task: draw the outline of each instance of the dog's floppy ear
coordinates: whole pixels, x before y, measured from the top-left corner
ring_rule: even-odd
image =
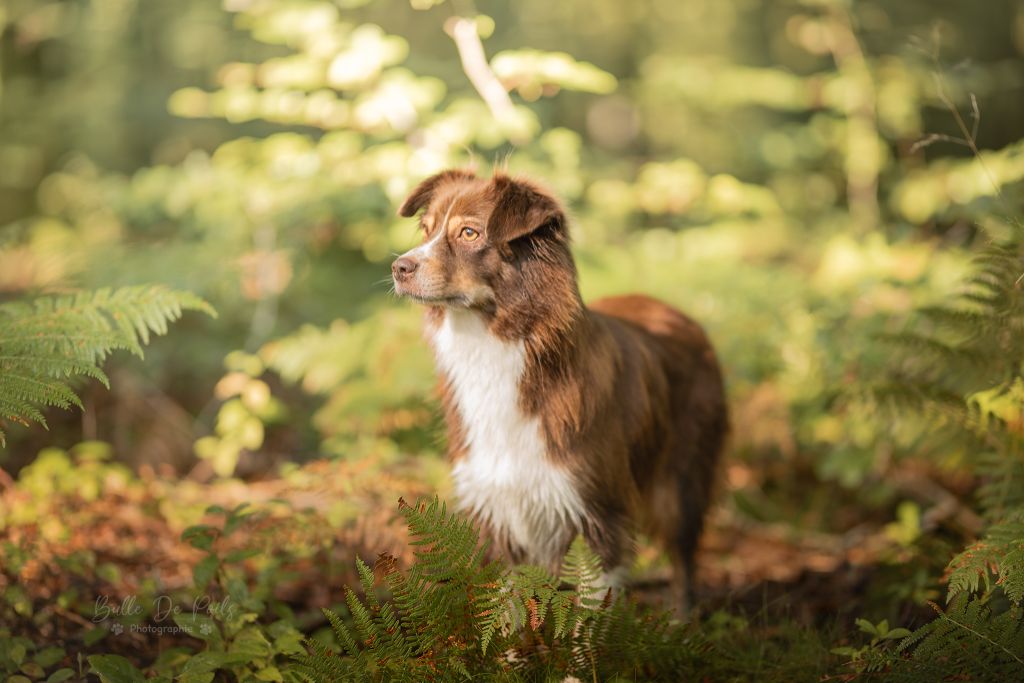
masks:
[[[492,181],[493,187],[497,200],[486,229],[492,242],[507,243],[535,232],[543,228],[550,228],[558,237],[567,238],[565,213],[559,202],[550,194],[528,181],[517,180],[504,175],[496,175]]]
[[[458,179],[474,180],[475,176],[471,171],[460,169],[450,169],[429,177],[422,181],[409,195],[398,210],[398,214],[403,217],[410,217],[414,215],[422,208],[429,203],[434,193],[439,186],[446,182]]]

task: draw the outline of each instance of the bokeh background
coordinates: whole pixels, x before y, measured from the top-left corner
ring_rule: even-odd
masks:
[[[979,478],[966,445],[935,437],[935,416],[885,412],[867,390],[887,374],[894,352],[879,336],[906,330],[921,307],[950,302],[971,271],[971,253],[1012,233],[1024,171],[1024,1],[800,0],[483,1],[391,0],[5,0],[0,13],[0,300],[152,282],[192,292],[212,304],[218,318],[190,312],[140,358],[118,353],[105,366],[112,384],[77,383],[85,410],[47,412],[49,430],[9,423],[0,466],[18,499],[0,511],[9,570],[5,594],[12,618],[32,620],[47,600],[21,572],[31,557],[85,557],[49,595],[77,586],[65,609],[92,602],[93,591],[190,581],[188,560],[145,546],[148,568],[67,543],[110,517],[61,517],[54,508],[67,495],[140,509],[145,523],[114,535],[179,534],[213,500],[256,501],[302,494],[314,501],[320,532],[277,546],[281,567],[298,558],[326,571],[326,581],[289,575],[295,594],[282,595],[276,578],[260,584],[265,600],[330,605],[356,551],[371,556],[402,541],[390,520],[398,495],[448,490],[430,357],[420,335],[420,309],[389,294],[389,262],[419,239],[413,221],[396,218],[396,205],[421,178],[449,166],[503,167],[543,179],[567,202],[584,297],[639,290],[680,306],[707,326],[725,368],[736,429],[704,558],[706,591],[722,609],[752,595],[811,625],[838,614],[913,626],[944,593],[943,566],[982,527],[970,498]],[[644,548],[636,576],[658,576],[660,559]],[[928,516],[939,503],[953,512]]]

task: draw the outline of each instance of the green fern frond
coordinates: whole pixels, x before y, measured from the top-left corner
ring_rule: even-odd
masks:
[[[920,310],[915,331],[886,338],[898,350],[887,383],[873,395],[880,405],[895,406],[940,420],[933,436],[935,445],[948,451],[956,442],[980,481],[975,495],[981,516],[991,524],[980,540],[956,555],[949,564],[948,608],[936,609],[938,617],[903,640],[895,653],[876,653],[875,670],[885,670],[892,680],[956,679],[971,680],[1013,680],[1024,668],[1024,429],[1024,296],[1019,280],[1024,267],[1021,242],[987,245],[974,261],[975,271],[961,295],[947,305]]]
[[[949,579],[949,601],[964,593],[975,593],[982,587],[987,594],[997,585],[1010,600],[1019,605],[1024,601],[1024,512],[1018,512],[1014,517],[990,527],[983,538],[955,556],[949,565],[951,571]]]
[[[895,654],[910,653],[910,659],[895,657],[890,662],[894,678],[914,674],[918,676],[937,676],[937,680],[1018,680],[1024,668],[1024,613],[1019,605],[1002,611],[995,610],[983,599],[969,599],[965,594],[961,594],[944,610],[933,604],[938,616],[902,641]]]
[[[322,611],[328,620],[345,653],[352,657],[358,656],[359,649],[352,634],[343,621],[337,614],[328,609],[323,609]]]
[[[572,543],[569,550],[564,559],[561,571],[561,580],[574,586],[576,591],[587,606],[592,606],[600,603],[603,595],[599,595],[602,570],[600,559],[591,550],[582,536],[577,536]]]
[[[4,444],[3,422],[36,423],[47,426],[41,408],[53,406],[67,409],[81,404],[76,394],[68,385],[68,381],[79,376],[96,379],[109,386],[108,379],[99,366],[115,350],[127,350],[140,356],[151,335],[166,333],[169,323],[180,318],[184,310],[196,310],[216,315],[206,302],[192,294],[151,285],[102,290],[0,304],[0,445]]]
[[[976,455],[976,467],[982,481],[976,493],[978,504],[985,517],[998,523],[1001,519],[1011,524],[1013,519],[1024,515],[1024,453],[1018,444],[1012,444]],[[1005,427],[990,427],[994,441],[999,441],[999,432],[1005,431]],[[1006,434],[1003,441],[1016,441],[1020,437],[1014,434]]]
[[[310,654],[296,656],[292,670],[306,680],[315,683],[320,681],[363,680],[370,680],[367,676],[361,674],[359,670],[348,665],[348,661],[337,655],[321,643],[311,639],[307,639],[306,644],[310,650]],[[336,635],[339,633],[337,624],[344,625],[336,615],[328,610],[323,611],[331,623]]]
[[[912,332],[906,332],[899,334],[887,334],[879,335],[879,340],[893,346],[900,347],[906,352],[916,354],[919,361],[923,356],[928,362],[941,363],[947,365],[975,367],[986,359],[978,350],[962,344],[948,342],[933,336]]]
[[[310,654],[298,658],[299,670],[312,681],[358,680],[395,681],[487,679],[540,680],[571,675],[597,681],[642,674],[651,679],[679,680],[696,651],[683,626],[670,622],[667,614],[646,612],[621,597],[611,602],[590,596],[600,586],[601,562],[581,538],[575,542],[567,555],[562,572],[573,588],[564,588],[561,579],[536,566],[507,567],[499,562],[487,562],[474,526],[437,500],[401,506],[415,551],[415,561],[407,568],[399,568],[396,559],[382,555],[373,569],[361,561],[357,564],[363,596],[346,590],[351,623],[327,611],[329,621],[341,648],[340,656],[310,644]],[[382,580],[392,595],[390,601],[376,598]]]

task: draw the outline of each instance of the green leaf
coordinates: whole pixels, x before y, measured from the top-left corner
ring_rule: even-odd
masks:
[[[200,524],[191,526],[182,531],[181,540],[187,542],[193,546],[201,550],[210,551],[213,542],[219,533],[217,529],[208,525],[204,525]]]
[[[254,549],[245,549],[232,552],[225,556],[224,563],[231,564],[241,562],[252,557],[260,556],[261,550],[253,548]]]
[[[254,674],[256,678],[262,681],[268,681],[283,682],[284,679],[281,673],[277,667],[270,666],[260,670]]]
[[[541,85],[552,84],[566,89],[596,93],[609,93],[615,90],[617,82],[614,76],[590,63],[578,61],[565,52],[548,52],[534,49],[505,50],[495,55],[491,63],[494,72],[504,81],[516,81],[518,89],[534,91],[539,94]]]
[[[259,629],[255,627],[246,627],[236,636],[229,649],[230,653],[236,654],[247,657],[247,661],[269,657],[273,654],[272,648],[270,643]]]
[[[61,683],[69,679],[75,675],[75,670],[65,667],[52,672],[46,680],[46,683]]]
[[[210,683],[214,680],[215,672],[190,672],[188,673],[182,673],[177,679],[177,683]]]
[[[270,630],[274,638],[273,644],[275,651],[282,654],[299,654],[305,651],[303,647],[304,639],[302,634],[296,629],[288,625],[286,628],[278,631]]]
[[[31,616],[33,609],[32,601],[29,595],[21,586],[15,585],[9,585],[3,594],[3,598],[14,610],[18,614],[24,616]]]
[[[172,671],[177,670],[188,661],[193,651],[192,649],[181,647],[177,647],[168,649],[162,652],[152,664],[150,669],[161,672]]]
[[[196,588],[200,589],[204,589],[214,577],[219,567],[219,559],[215,554],[210,554],[201,560],[193,569],[193,581]]]
[[[118,655],[92,655],[87,658],[92,672],[98,675],[103,683],[135,683],[144,681],[144,675],[126,659]]]
[[[879,629],[871,622],[862,618],[856,618],[855,623],[862,632],[875,636],[880,636]]]
[[[45,668],[49,668],[65,657],[66,653],[64,649],[59,647],[48,647],[37,652],[34,657],[35,661]]]
[[[21,667],[21,672],[33,679],[37,679],[42,677],[46,674],[44,668],[34,661],[24,663]]]
[[[213,672],[217,670],[249,662],[245,655],[230,653],[206,651],[198,654],[189,659],[182,671],[182,678],[197,676]]]
[[[252,510],[247,510],[249,503],[243,503],[237,507],[228,515],[222,532],[225,536],[229,535],[235,530],[251,516],[256,512]]]
[[[12,663],[16,665],[19,665],[23,662],[26,655],[26,647],[21,643],[16,643],[8,647],[7,655]]]
[[[884,638],[891,640],[899,640],[911,635],[911,631],[908,629],[902,627],[898,627],[887,632]]]
[[[193,637],[199,639],[212,643],[221,643],[223,639],[220,629],[215,621],[205,615],[188,613],[182,613],[172,615],[173,620],[184,632]]]
[[[99,627],[95,627],[86,632],[83,636],[83,641],[86,646],[91,646],[95,644],[106,637],[111,632],[106,628],[101,626]]]

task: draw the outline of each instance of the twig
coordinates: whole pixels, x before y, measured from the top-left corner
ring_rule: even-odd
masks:
[[[870,230],[877,226],[879,221],[878,189],[879,167],[874,163],[870,168],[863,166],[862,155],[857,148],[867,134],[876,144],[880,137],[877,124],[877,95],[874,80],[865,54],[859,43],[848,11],[837,7],[830,12],[831,20],[827,33],[829,49],[840,75],[857,84],[859,96],[854,104],[843,108],[847,118],[847,148],[845,158],[847,181],[847,196],[851,215],[862,230]]]
[[[499,123],[507,123],[513,120],[515,115],[514,105],[506,90],[488,64],[476,25],[475,20],[467,17],[451,17],[445,24],[445,30],[452,38],[455,43],[463,69],[472,84]]]
[[[996,196],[1005,207],[1007,202],[1003,194],[1001,187],[985,162],[976,143],[976,137],[980,121],[980,111],[975,94],[970,92],[973,124],[972,130],[968,133],[966,124],[958,109],[944,89],[944,81],[939,73],[935,73],[935,79],[939,98],[952,114],[964,137],[964,141],[971,150],[981,168],[992,185]],[[1014,287],[1019,287],[1024,278],[1023,271],[1014,282]],[[1019,221],[1010,220],[1020,226]]]
[[[972,110],[972,114],[973,122],[971,135],[972,139],[976,139],[978,134],[981,117],[980,108],[977,101],[976,95],[971,91],[970,95]]]
[[[61,607],[58,605],[53,605],[52,609],[55,613],[64,618],[87,628],[93,628],[98,626],[98,624],[87,620],[74,612]]]
[[[969,148],[969,144],[963,139],[943,134],[929,134],[914,143],[910,149],[910,153],[912,154],[937,142],[946,142],[960,145]]]
[[[975,93],[970,93],[972,125],[970,131],[967,130],[967,125],[955,104],[946,92],[945,81],[942,75],[940,59],[940,39],[937,30],[933,40],[934,48],[930,54],[936,69],[933,74],[938,98],[951,113],[964,138],[960,139],[951,138],[947,141],[955,142],[968,146],[974,155],[975,159],[993,187],[995,195],[1004,206],[1008,206],[1000,185],[990,170],[977,146],[976,140],[980,125],[981,115],[980,109]],[[929,136],[920,142],[922,147],[936,141],[936,136]],[[1019,287],[1024,279],[1023,271],[1014,282],[1014,287]],[[1020,227],[1020,221],[1009,218],[1010,222]],[[946,139],[945,135],[940,139]]]
[[[937,90],[937,95],[941,101],[951,113],[963,136],[964,143],[969,147],[992,186],[998,198],[1005,202],[1001,187],[987,166],[976,143],[976,133],[980,120],[980,112],[975,95],[971,92],[972,112],[972,117],[974,121],[973,132],[969,131],[966,123],[955,104],[946,92],[944,79],[939,71],[933,74]]]

